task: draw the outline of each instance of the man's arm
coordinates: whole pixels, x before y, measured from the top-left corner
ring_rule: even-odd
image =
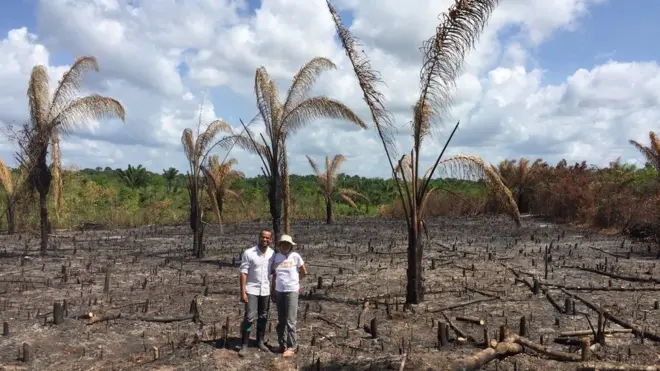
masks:
[[[240,275],[240,286],[241,298],[244,299],[246,295],[246,288],[247,278],[247,274],[241,272]]]
[[[239,270],[240,270],[240,285],[241,299],[243,302],[247,302],[247,297],[246,288],[248,273],[250,265],[249,260],[247,256],[247,250],[242,255],[241,262]]]

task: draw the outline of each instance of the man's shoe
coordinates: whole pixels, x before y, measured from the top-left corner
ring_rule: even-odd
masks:
[[[241,357],[245,357],[247,355],[249,342],[250,332],[244,331],[242,333],[242,341],[241,348],[237,354]]]
[[[295,355],[295,350],[291,349],[292,348],[288,348],[283,352],[282,356],[285,357],[291,357]]]
[[[258,348],[262,351],[267,353],[271,353],[270,349],[266,346],[264,342],[265,334],[265,330],[258,330],[257,333],[257,342]]]

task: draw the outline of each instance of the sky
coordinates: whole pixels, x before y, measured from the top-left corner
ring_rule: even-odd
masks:
[[[334,25],[323,0],[13,0],[0,3],[0,125],[24,123],[29,119],[26,92],[30,71],[38,63],[48,67],[52,88],[77,56],[96,56],[101,70],[86,75],[83,93],[93,92],[118,99],[126,108],[126,122],[107,120],[84,123],[62,139],[63,166],[124,168],[139,164],[156,173],[173,166],[184,172],[187,166],[180,139],[184,128],[196,128],[200,116],[204,125],[221,118],[240,131],[240,119],[247,122],[258,113],[253,90],[255,70],[263,65],[284,94],[296,72],[305,62],[318,55],[331,59],[338,68],[324,73],[309,95],[325,95],[347,104],[371,127],[367,131],[340,120],[316,120],[293,134],[288,143],[292,174],[311,174],[306,154],[322,164],[324,157],[342,153],[347,159],[340,171],[352,175],[387,177],[391,173],[358,85],[346,57],[336,39]],[[660,13],[660,1],[636,0],[634,8],[622,0],[500,0],[474,50],[467,54],[446,121],[426,143],[422,154],[423,166],[432,164],[455,120],[462,122],[446,154],[478,154],[488,163],[524,157],[555,163],[562,159],[604,166],[615,160],[643,165],[643,157],[627,142],[631,139],[648,142],[648,134],[660,120],[660,49],[649,47],[648,39],[660,33],[660,26],[653,18]],[[448,9],[452,0],[333,0],[347,27],[359,38],[374,67],[381,72],[386,105],[396,118],[398,147],[402,153],[410,150],[410,120],[418,92],[422,42],[432,36],[440,14]],[[238,160],[237,168],[251,177],[260,173],[260,159],[235,147],[228,155]],[[0,157],[11,166],[15,165],[13,144],[0,137]],[[228,154],[218,149],[221,159]]]

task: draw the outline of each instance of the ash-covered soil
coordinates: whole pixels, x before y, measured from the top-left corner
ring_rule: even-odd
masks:
[[[660,364],[660,348],[652,336],[660,336],[660,309],[654,308],[660,297],[659,247],[525,217],[520,230],[504,217],[466,217],[428,220],[429,236],[425,248],[425,303],[405,309],[406,239],[403,220],[379,219],[345,219],[330,227],[319,222],[295,223],[293,234],[310,273],[303,284],[304,295],[300,302],[298,329],[300,348],[295,359],[287,360],[252,349],[250,356],[240,360],[236,353],[243,307],[239,301],[238,264],[240,251],[255,244],[260,229],[270,227],[267,223],[226,224],[224,236],[210,225],[206,231],[207,256],[202,261],[191,258],[192,238],[187,225],[110,231],[62,231],[51,239],[52,249],[46,257],[39,256],[37,236],[0,236],[0,321],[8,324],[9,336],[0,336],[0,370],[371,370],[398,369],[405,353],[405,370],[442,370],[451,361],[483,350],[484,330],[495,340],[503,324],[512,333],[518,333],[522,316],[526,323],[525,339],[547,349],[580,358],[580,344],[566,345],[554,341],[562,332],[597,328],[598,314],[578,299],[566,300],[570,292],[646,333],[645,337],[632,333],[606,334],[604,346],[594,346],[592,360],[633,364]],[[580,362],[558,362],[525,346],[525,353],[487,363],[482,370],[576,370]],[[438,351],[438,326],[450,322],[468,338],[467,342],[450,329],[448,343]],[[65,304],[63,323],[53,324],[54,303]],[[270,344],[275,344],[276,310],[271,306]],[[377,318],[377,339],[371,338],[371,319]],[[197,302],[200,315],[190,315],[192,300]],[[622,328],[608,319],[606,329]],[[24,362],[23,344],[31,356]],[[465,321],[483,319],[484,325]]]

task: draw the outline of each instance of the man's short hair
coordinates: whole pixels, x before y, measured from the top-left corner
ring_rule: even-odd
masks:
[[[272,233],[273,234],[271,230],[263,229],[262,229],[259,234],[260,237],[264,232],[265,232],[269,233],[272,237]]]

